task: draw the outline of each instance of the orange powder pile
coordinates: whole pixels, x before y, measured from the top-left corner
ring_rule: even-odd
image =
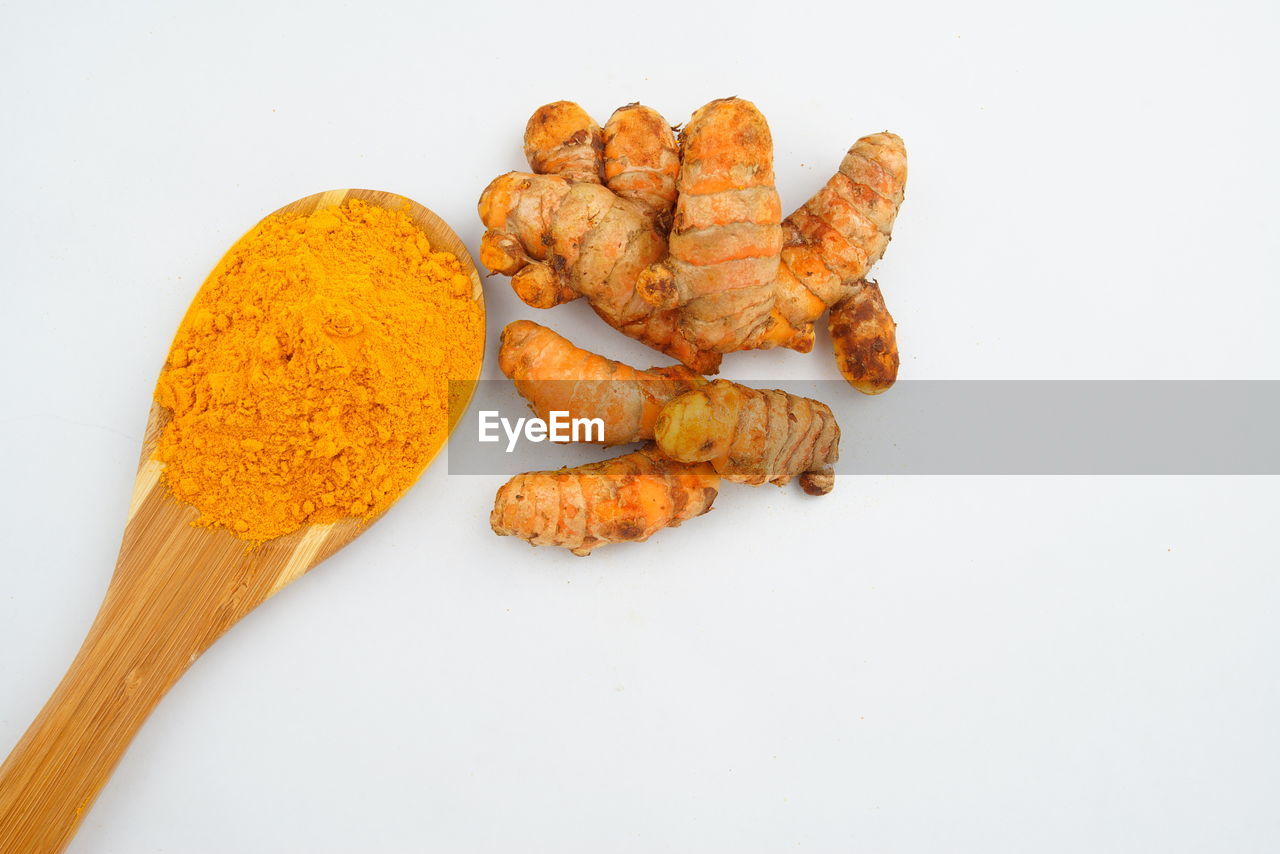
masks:
[[[449,379],[468,380],[477,375],[483,347],[483,317],[472,296],[473,283],[454,254],[434,251],[406,212],[388,210],[353,199],[342,206],[267,218],[234,246],[203,285],[179,329],[154,396],[172,415],[154,451],[171,493],[201,511],[197,524],[227,528],[246,540],[261,541],[294,531],[304,525],[377,515],[408,489],[447,436]]]

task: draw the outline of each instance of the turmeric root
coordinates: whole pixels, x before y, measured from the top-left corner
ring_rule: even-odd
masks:
[[[538,108],[527,123],[524,139],[524,150],[531,169],[536,173],[558,175],[572,182],[602,183],[603,131],[578,104],[567,101],[557,101]]]
[[[907,172],[906,153],[901,137],[885,132],[867,136],[856,141],[842,161],[836,174],[812,197],[783,223],[787,238],[782,258],[807,288],[829,305],[838,301],[840,290],[862,280],[883,254],[890,240],[893,224],[903,199]]]
[[[605,445],[657,439],[659,451],[673,459],[687,463],[710,461],[719,474],[737,482],[755,485],[767,482],[783,485],[799,475],[802,488],[811,494],[826,494],[833,485],[832,464],[837,460],[840,429],[827,405],[784,392],[757,390],[721,379],[709,383],[681,366],[642,371],[576,347],[553,331],[527,320],[510,323],[503,332],[499,358],[500,367],[539,416],[547,420],[551,411],[567,411],[571,418],[601,418],[605,423]]]
[[[602,418],[605,425],[603,440],[606,445],[623,444],[653,438],[655,424],[662,406],[683,392],[706,383],[701,376],[682,366],[640,370],[579,348],[553,331],[531,321],[521,320],[509,324],[502,332],[498,365],[539,417],[548,420],[552,411],[568,412],[570,417]]]
[[[522,474],[511,479],[498,491],[490,522],[495,534],[521,537],[534,545],[553,545],[570,549],[575,555],[587,555],[594,549],[611,543],[644,541],[662,528],[673,527],[710,510],[718,491],[719,478],[709,463],[680,464],[661,455],[651,446],[613,459],[574,468]]]
[[[556,101],[538,108],[527,122],[524,137],[524,152],[531,169],[536,173],[558,176],[571,183],[601,184],[603,140],[602,130],[578,104],[567,101]],[[481,249],[482,260],[491,270],[513,276],[512,287],[526,303],[537,307],[551,307],[577,298],[583,294],[572,288],[550,267],[539,262],[547,259],[544,253],[533,256],[526,253],[517,235],[488,231],[483,237]],[[544,184],[542,193],[530,194],[537,199],[545,199],[548,192],[553,196],[560,188],[556,185]]]
[[[855,389],[866,394],[879,394],[891,387],[895,381],[899,365],[899,357],[896,341],[896,325],[886,307],[877,282],[863,281],[852,286],[850,293],[831,309],[828,319],[834,354],[841,374]]]
[[[672,130],[657,111],[639,104],[630,104],[615,111],[604,127],[604,174],[606,186],[621,197],[634,201],[646,210],[664,233],[670,228],[672,211],[677,199],[676,177],[680,166],[679,148]]]
[[[834,177],[783,223],[785,242],[781,257],[782,265],[792,278],[783,277],[779,303],[790,322],[800,327],[817,319],[825,308],[832,307],[829,322],[835,356],[843,377],[861,392],[875,394],[893,385],[899,364],[894,324],[876,284],[864,279],[887,248],[896,216],[903,200],[907,172],[906,151],[900,136],[885,132],[861,138],[850,149]]]
[[[774,183],[772,140],[767,122],[751,102],[736,98],[715,100],[696,111],[681,136],[682,158],[677,184],[679,194],[669,242],[669,257],[645,270],[636,286],[643,298],[661,309],[681,308],[681,330],[698,346],[719,352],[775,346],[803,346],[803,335],[775,311],[775,284],[783,241],[780,202]]]
[[[782,486],[798,475],[802,487],[808,494],[827,494],[834,485],[833,464],[838,460],[839,427],[828,405],[777,390],[757,390],[723,380],[718,380],[680,395],[664,406],[654,429],[659,449],[670,458],[687,463],[710,461],[721,476],[736,482],[755,484],[769,482]]]
[[[526,126],[524,151],[536,174],[511,172],[492,181],[481,196],[478,212],[487,229],[481,240],[481,262],[493,272],[511,276],[513,290],[529,305],[545,309],[585,296],[599,316],[616,329],[680,361],[700,373],[716,373],[720,360],[719,354],[693,346],[677,327],[678,313],[657,311],[635,293],[635,282],[641,271],[667,254],[666,235],[656,224],[657,215],[647,201],[622,198],[600,183],[604,168],[603,132],[579,105],[562,100],[539,108]],[[613,121],[612,138],[615,164],[634,156],[639,166],[669,169],[662,154],[663,140],[643,140],[644,129],[655,130],[642,116],[624,116]],[[624,189],[638,186],[626,174],[627,167],[613,173],[613,184]]]
[[[900,137],[884,132],[859,139],[845,156],[837,173],[807,203],[776,227],[771,144],[767,123],[749,102],[731,99],[710,103],[695,113],[684,135],[676,217],[669,240],[670,257],[646,269],[636,286],[642,297],[661,308],[681,307],[681,328],[695,345],[720,352],[781,346],[805,352],[812,348],[814,322],[829,309],[834,353],[843,376],[860,391],[879,394],[894,383],[898,366],[895,326],[877,286],[864,279],[887,246],[906,183],[906,154]],[[779,253],[772,251],[777,234],[784,240]]]
[[[657,311],[635,293],[635,281],[642,269],[666,255],[666,241],[647,215],[634,203],[620,198],[599,183],[571,183],[563,177],[512,172],[494,179],[481,196],[478,210],[487,230],[481,241],[481,260],[490,270],[512,276],[512,286],[521,299],[535,307],[548,308],[584,295],[601,318],[620,331],[677,359],[700,373],[715,373],[719,365],[720,355],[694,347],[677,328],[678,313]]]

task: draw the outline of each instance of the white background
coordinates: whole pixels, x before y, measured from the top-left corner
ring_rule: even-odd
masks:
[[[442,460],[372,532],[246,619],[191,669],[142,730],[71,847],[74,852],[365,852],[452,851],[1263,852],[1280,848],[1277,478],[849,477],[821,501],[789,489],[725,487],[713,513],[641,545],[611,547],[585,560],[490,534],[486,517],[501,477],[447,476]],[[922,4],[460,3],[254,3],[0,5],[2,315],[0,432],[6,462],[0,493],[0,755],[20,736],[74,655],[110,577],[153,381],[184,307],[221,252],[262,215],[295,198],[335,186],[397,190],[435,209],[475,248],[480,232],[474,202],[491,176],[521,167],[520,134],[531,109],[554,98],[576,99],[603,121],[615,106],[640,99],[679,122],[705,100],[735,94],[755,100],[772,123],[783,206],[789,211],[820,186],[858,135],[889,128],[906,138],[912,173],[891,251],[876,272],[898,323],[905,379],[1280,379],[1278,242],[1277,6],[1267,3]],[[523,307],[497,277],[486,282],[491,336],[512,318],[532,317],[604,353],[645,365],[659,357],[599,324],[580,303],[546,313]],[[725,361],[729,377],[834,377],[822,339],[816,354],[738,354]],[[549,447],[548,468],[573,458]]]

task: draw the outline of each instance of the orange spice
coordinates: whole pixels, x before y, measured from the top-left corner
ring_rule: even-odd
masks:
[[[435,251],[408,215],[353,199],[339,207],[269,217],[232,247],[202,287],[177,333],[154,396],[172,415],[155,448],[169,491],[201,512],[197,524],[227,528],[246,540],[261,541],[289,533],[305,525],[376,516],[406,491],[447,436],[449,380],[474,378],[482,355],[483,318],[471,296],[473,283],[454,254]]]

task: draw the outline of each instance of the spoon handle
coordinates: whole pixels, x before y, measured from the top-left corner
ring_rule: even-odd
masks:
[[[143,467],[138,484],[145,485],[127,526],[117,566],[100,610],[80,650],[57,689],[0,768],[0,853],[40,854],[62,851],[149,712],[198,656],[228,628],[282,585],[281,561],[271,559],[271,547],[252,551],[228,534],[190,527],[193,511],[170,498]]]

